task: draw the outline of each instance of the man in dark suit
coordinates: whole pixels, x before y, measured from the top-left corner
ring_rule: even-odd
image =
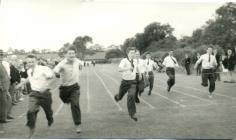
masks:
[[[187,74],[188,75],[190,75],[190,68],[191,60],[189,56],[187,55],[189,54],[185,54],[185,57],[184,62]]]
[[[214,73],[215,77],[215,82],[216,80],[220,81],[221,80],[220,75],[219,71],[220,72],[221,59],[221,55],[219,54],[217,48],[216,50],[215,48],[213,53],[216,59],[217,63],[217,65],[215,69],[215,75]]]
[[[228,49],[227,51],[227,55],[225,59],[223,60],[223,64],[226,69],[228,69],[228,75],[230,80],[229,81],[225,81],[223,82],[231,83],[235,83],[234,76],[235,61],[235,59],[236,59],[234,54],[233,54],[231,49]]]

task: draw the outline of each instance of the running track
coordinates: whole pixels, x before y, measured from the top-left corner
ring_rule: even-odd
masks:
[[[163,73],[155,73],[155,84],[152,96],[147,95],[146,90],[141,97],[141,103],[137,105],[137,112],[138,122],[132,121],[128,116],[126,105],[126,97],[121,101],[117,103],[112,98],[118,91],[121,78],[121,74],[117,70],[117,65],[113,64],[107,64],[103,65],[99,65],[83,68],[80,78],[81,91],[80,102],[82,113],[82,134],[76,134],[74,130],[74,126],[72,122],[70,107],[62,103],[58,96],[58,89],[53,90],[53,99],[54,123],[52,127],[48,128],[45,116],[42,108],[38,116],[36,127],[36,132],[33,138],[207,138],[236,138],[236,84],[227,84],[220,82],[216,82],[216,92],[212,99],[209,99],[207,95],[207,88],[200,87],[200,77],[195,75],[189,76],[182,74],[176,74],[176,85],[170,93],[166,93],[166,84],[167,76]],[[6,134],[1,134],[0,138],[27,138],[28,131],[25,126],[26,118],[25,114],[27,110],[27,95],[24,100],[12,109],[13,114],[16,118],[5,126]],[[54,87],[58,87],[58,82],[55,82]]]

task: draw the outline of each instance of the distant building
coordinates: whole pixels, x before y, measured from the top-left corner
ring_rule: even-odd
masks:
[[[95,61],[97,63],[107,63],[108,61],[105,57],[105,52],[96,52],[95,54],[91,55],[86,55],[84,59],[84,61]]]

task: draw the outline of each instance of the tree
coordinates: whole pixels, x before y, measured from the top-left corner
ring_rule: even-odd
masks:
[[[72,46],[69,42],[68,42],[64,44],[63,47],[62,46],[59,50],[59,56],[62,57],[63,55],[67,50],[68,49]]]
[[[168,24],[164,24],[162,25],[158,22],[153,22],[145,27],[143,33],[137,33],[134,37],[126,39],[123,45],[122,44],[122,49],[124,52],[127,48],[132,46],[137,48],[141,53],[141,54],[147,51],[151,48],[152,50],[156,50],[155,46],[156,47],[158,48],[169,47],[167,48],[173,47],[173,43],[174,45],[177,39],[172,35],[172,33],[174,29]],[[168,44],[165,44],[166,43]]]
[[[133,36],[132,38],[128,38],[126,39],[121,47],[122,52],[126,54],[126,49],[129,47],[135,47],[135,39]]]
[[[88,36],[85,36],[81,37],[83,36],[79,36],[77,37],[76,37],[72,44],[73,44],[73,46],[76,50],[77,55],[79,55],[79,52],[81,56],[79,57],[82,57],[83,60],[85,54],[87,42],[88,44],[89,42],[92,43],[92,38]]]
[[[105,55],[106,60],[107,59],[114,58],[119,58],[124,57],[124,53],[119,49],[110,49],[112,50],[108,50]]]
[[[32,49],[31,52],[33,54],[39,54],[39,51],[38,51],[34,49]]]
[[[89,49],[99,51],[103,51],[104,46],[103,48],[103,46],[99,44],[96,44],[91,46],[87,49]]]

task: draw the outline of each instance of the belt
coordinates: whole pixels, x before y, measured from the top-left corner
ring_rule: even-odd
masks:
[[[46,89],[46,90],[42,92],[34,90],[31,90],[31,92],[34,92],[42,94],[48,91],[50,91],[50,89]]]

